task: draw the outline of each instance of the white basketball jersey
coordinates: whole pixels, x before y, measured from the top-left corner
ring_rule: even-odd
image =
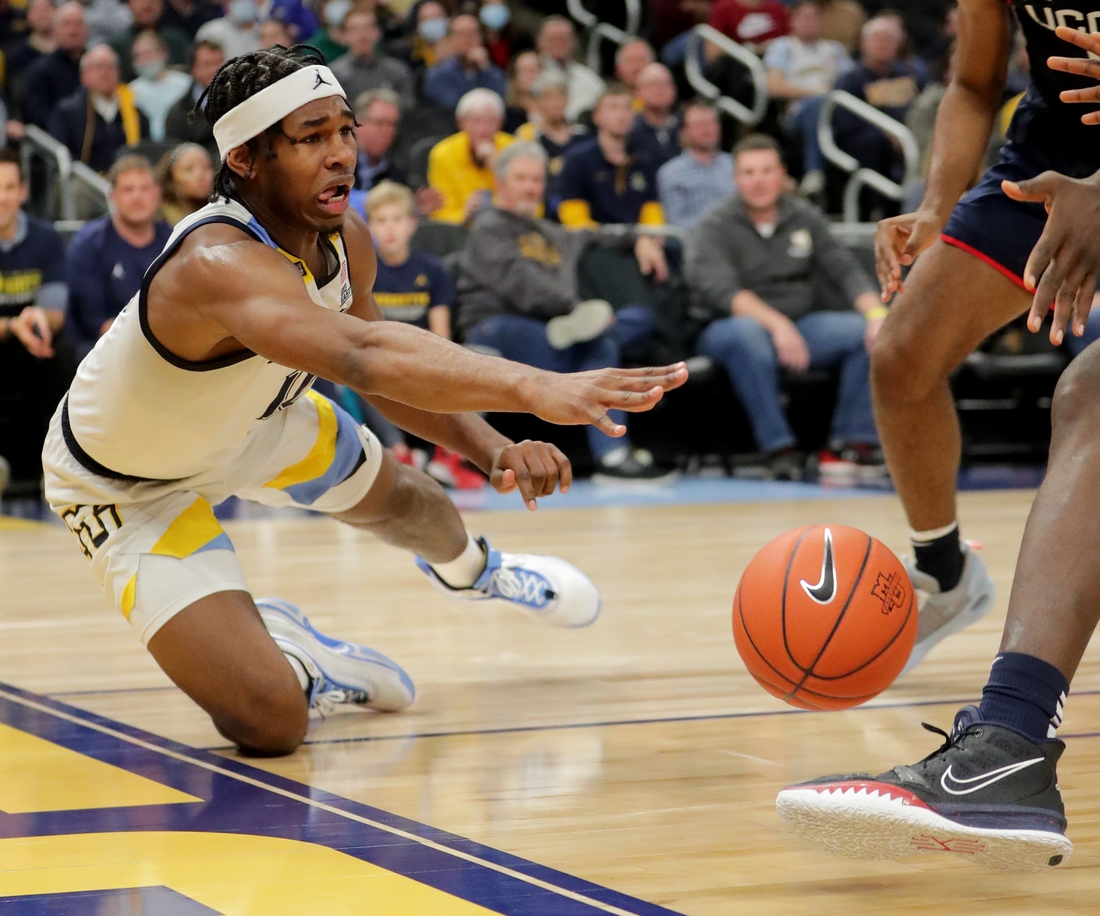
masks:
[[[145,274],[141,288],[79,367],[62,414],[63,431],[70,450],[88,469],[105,476],[163,480],[183,479],[222,465],[239,453],[253,428],[302,396],[311,386],[315,377],[246,352],[202,362],[191,362],[174,355],[155,339],[147,320],[147,294],[152,279],[192,230],[211,223],[229,223],[277,250],[298,267],[310,298],[320,307],[346,312],[352,304],[348,262],[342,236],[338,232],[322,239],[329,254],[330,275],[316,279],[301,260],[280,249],[256,219],[240,202],[223,198],[186,217],[175,228],[164,249]]]

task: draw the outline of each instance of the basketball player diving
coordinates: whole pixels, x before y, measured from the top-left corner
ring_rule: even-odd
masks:
[[[485,472],[498,492],[519,491],[528,507],[571,482],[570,462],[552,444],[504,439],[474,412],[524,410],[556,424],[594,424],[613,436],[625,432],[618,410],[645,411],[687,378],[685,366],[559,375],[476,354],[406,324],[383,321],[371,292],[376,270],[373,244],[363,220],[346,212],[356,159],[355,120],[337,80],[312,47],[277,47],[239,56],[221,67],[200,102],[222,154],[214,201],[179,223],[136,295],[82,364],[52,423],[44,452],[46,498],[74,532],[105,590],[170,678],[211,716],[218,730],[247,753],[288,754],[303,740],[311,706],[324,712],[341,703],[390,712],[411,704],[415,692],[408,674],[381,653],[319,634],[295,606],[272,598],[253,601],[231,544],[210,507],[232,495],[271,506],[297,506],[319,511],[417,554],[417,563],[439,590],[461,599],[505,599],[533,618],[555,626],[586,627],[599,615],[599,592],[581,572],[558,558],[501,553],[468,534],[454,506],[431,478],[395,462],[371,432],[309,387],[317,375],[358,391],[399,427],[465,456]]]
[[[856,858],[898,858],[920,851],[950,851],[989,867],[1013,872],[1034,871],[1062,863],[1073,852],[1055,767],[1066,746],[1056,738],[1071,682],[1100,616],[1100,344],[1092,344],[1072,362],[1059,381],[1052,404],[1052,436],[1048,472],[1027,521],[1011,594],[1003,637],[979,706],[966,706],[957,713],[950,734],[924,726],[943,735],[943,745],[921,761],[874,776],[864,773],[827,777],[784,789],[776,800],[779,812],[804,838],[833,853]],[[1036,332],[1053,306],[1050,336],[1053,343],[1084,331],[1100,272],[1100,171],[1085,180],[1050,171],[1028,180],[1004,182],[1005,195],[1050,213],[1040,238],[1019,272],[1034,293],[1027,324]],[[1059,27],[1057,36],[1098,58],[1052,56],[1050,71],[1100,80],[1100,35]],[[1082,88],[1079,81],[1059,94],[1062,103],[1089,103],[1095,109],[1080,118],[1085,125],[1100,125],[1100,86]],[[1100,149],[1100,133],[1080,140]]]

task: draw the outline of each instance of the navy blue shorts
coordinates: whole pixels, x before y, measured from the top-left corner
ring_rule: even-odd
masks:
[[[976,187],[964,196],[956,206],[942,233],[942,240],[973,255],[997,270],[1020,287],[1025,288],[1022,279],[1027,261],[1046,224],[1046,209],[1040,204],[1016,202],[1008,197],[1001,188],[1002,180],[1018,181],[1028,179],[1056,167],[1037,149],[1019,147],[1010,143],[1004,145],[999,161],[986,172]]]

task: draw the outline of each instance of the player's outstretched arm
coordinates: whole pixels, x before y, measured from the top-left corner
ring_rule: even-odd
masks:
[[[152,329],[164,345],[186,359],[206,359],[213,354],[249,350],[276,363],[317,375],[369,396],[376,395],[426,411],[438,413],[495,412],[529,412],[549,422],[564,425],[593,424],[611,436],[622,436],[626,429],[607,415],[610,410],[637,412],[651,409],[666,391],[681,386],[688,376],[684,365],[629,370],[613,368],[565,375],[547,372],[502,359],[477,354],[424,330],[395,322],[365,321],[315,305],[305,292],[298,270],[272,248],[244,240],[230,244],[195,246],[167,264],[151,287],[150,321]],[[184,329],[173,308],[183,312],[190,324]],[[164,326],[172,329],[171,337],[164,337]]]
[[[915,212],[881,221],[875,235],[876,270],[885,303],[902,290],[902,267],[912,264],[916,257],[936,240],[960,197],[976,177],[988,144],[1006,76],[1010,42],[1008,6],[1001,0],[960,0],[956,71],[941,104],[935,125],[928,178],[922,203]]]

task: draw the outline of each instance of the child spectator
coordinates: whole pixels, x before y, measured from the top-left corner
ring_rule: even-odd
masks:
[[[445,338],[451,338],[450,310],[455,298],[452,283],[442,263],[432,255],[411,249],[410,243],[416,228],[413,194],[408,188],[391,181],[382,181],[367,194],[365,206],[371,231],[377,250],[377,272],[374,288],[374,297],[386,319],[399,321],[427,329]],[[480,488],[486,480],[463,462],[460,456],[437,447],[433,459],[426,470],[442,483],[461,489]],[[415,460],[401,430],[366,405],[359,404],[366,407],[370,425],[400,462],[412,465]]]

